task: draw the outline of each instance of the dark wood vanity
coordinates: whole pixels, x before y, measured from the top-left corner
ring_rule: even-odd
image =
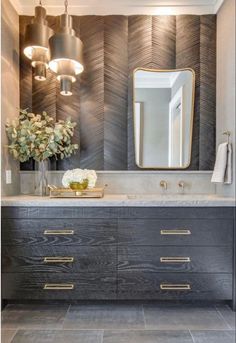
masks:
[[[235,301],[234,208],[230,207],[162,207],[18,207],[2,207],[2,296],[4,300],[45,299],[177,299],[231,300],[235,309]]]

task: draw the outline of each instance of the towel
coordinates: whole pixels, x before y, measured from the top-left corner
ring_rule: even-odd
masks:
[[[232,184],[232,145],[229,143],[221,143],[218,148],[216,160],[212,177],[211,182],[216,183]]]

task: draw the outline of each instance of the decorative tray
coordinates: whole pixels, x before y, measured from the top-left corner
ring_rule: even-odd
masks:
[[[53,186],[48,186],[48,187],[50,191],[50,195],[49,193],[50,198],[102,198],[104,195],[104,188],[90,188],[83,190],[76,191],[69,188],[61,188]]]

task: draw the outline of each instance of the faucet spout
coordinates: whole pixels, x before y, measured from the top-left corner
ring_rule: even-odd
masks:
[[[167,190],[168,185],[166,181],[165,180],[161,180],[160,183],[160,187],[161,187],[165,190]]]

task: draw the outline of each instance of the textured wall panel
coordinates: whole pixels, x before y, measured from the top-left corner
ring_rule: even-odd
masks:
[[[215,156],[216,115],[216,16],[213,15],[200,16],[200,117],[199,123],[200,127],[199,138],[199,170],[210,170],[214,168]]]
[[[159,69],[174,69],[176,61],[175,62],[176,52],[176,16],[153,16],[152,19],[152,67]]]
[[[21,109],[25,109],[28,108],[31,112],[32,108],[32,99],[33,101],[32,92],[32,69],[30,61],[28,58],[26,58],[23,52],[24,36],[25,32],[25,28],[31,21],[31,17],[25,16],[20,16],[19,19],[20,42],[20,105]],[[21,163],[20,165],[22,170],[31,170],[34,168],[34,164],[33,160],[28,161],[30,162]]]
[[[128,46],[129,70],[128,93],[128,169],[131,170],[140,169],[135,165],[134,142],[133,117],[133,72],[135,68],[140,67],[152,67],[152,16],[136,16],[130,16],[128,24]]]
[[[195,71],[196,75],[195,102],[194,126],[193,131],[192,156],[191,164],[189,169],[198,170],[199,168],[199,131],[200,109],[200,16],[188,15],[181,15],[176,17],[176,68],[182,68],[191,67]]]
[[[103,170],[104,166],[104,18],[97,16],[83,16],[81,18],[80,37],[84,44],[84,56],[85,70],[81,75],[80,110],[80,133],[81,137],[80,166],[82,168],[91,168],[99,170]]]
[[[57,120],[62,119],[66,119],[64,118],[70,117],[73,122],[76,122],[76,125],[72,142],[80,145],[80,101],[79,97],[80,87],[80,76],[77,76],[77,80],[72,86],[73,95],[69,97],[63,96],[60,93],[60,85],[59,81],[56,81],[56,116]],[[80,164],[80,150],[77,150],[75,154],[74,154],[69,158],[57,161],[57,169],[61,170],[65,170],[70,169],[79,168]],[[76,16],[77,17],[73,17],[73,27],[77,36],[80,36],[80,17]]]
[[[104,39],[104,123],[104,170],[123,170],[127,169],[127,107],[128,87],[127,88],[128,75],[128,18],[124,16],[105,16]]]

